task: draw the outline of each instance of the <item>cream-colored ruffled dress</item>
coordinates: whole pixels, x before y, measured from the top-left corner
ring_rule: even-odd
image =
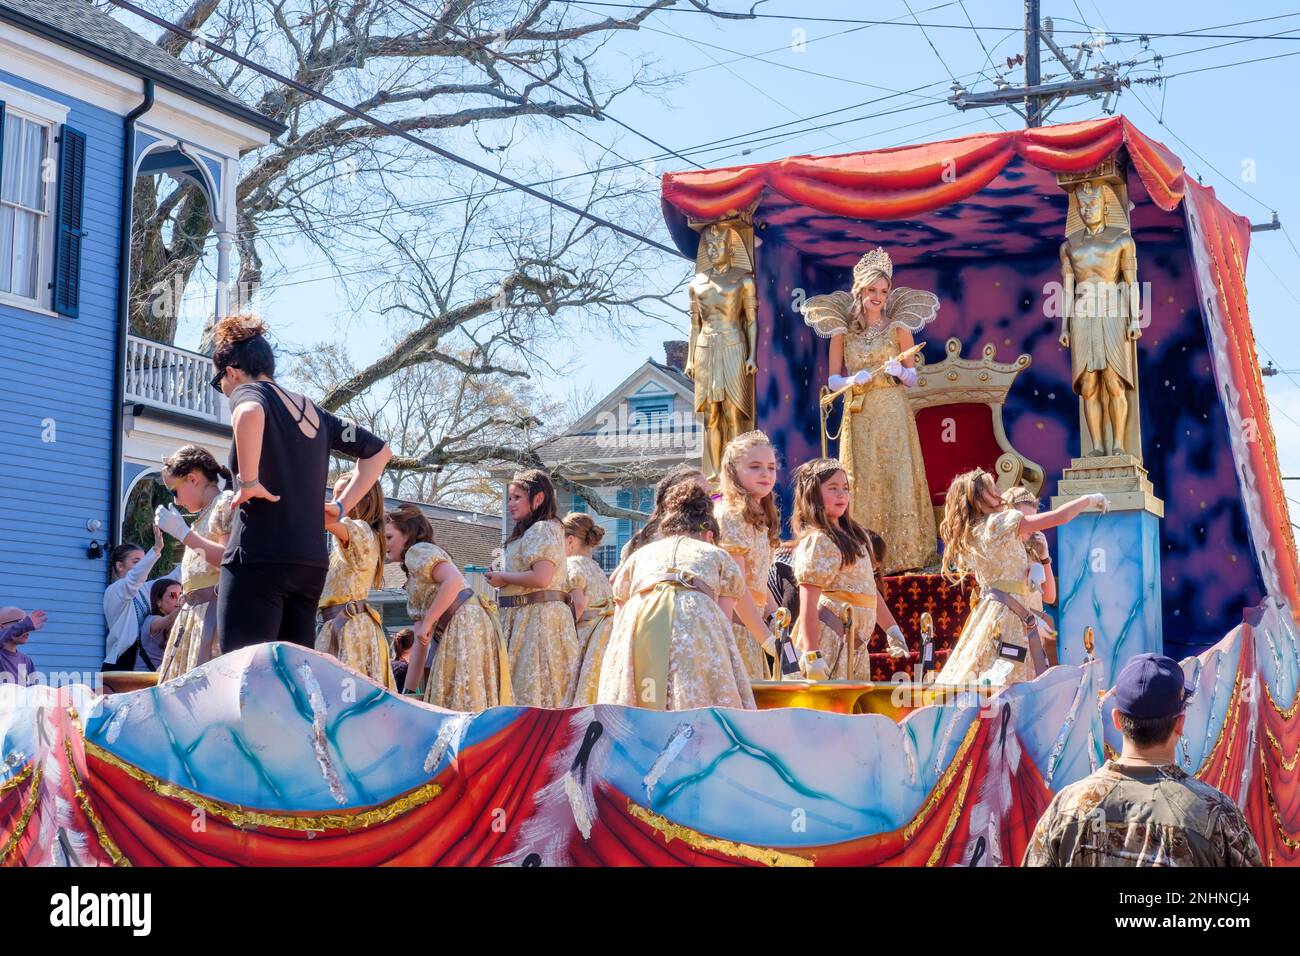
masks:
[[[717,544],[734,557],[744,561],[744,572],[746,588],[762,616],[767,600],[767,582],[772,562],[771,548],[766,530],[757,528],[746,520],[741,509],[721,500],[714,505],[714,514],[721,531]],[[767,658],[761,646],[737,615],[733,614],[732,625],[739,651],[750,679],[760,681],[769,679]]]
[[[613,619],[616,607],[609,579],[597,563],[588,555],[574,555],[567,558],[568,585],[570,590],[583,589],[586,602],[585,616],[593,613],[599,616],[577,624],[579,643],[584,648],[582,662],[572,703],[576,706],[596,704],[602,660],[613,628]]]
[[[876,625],[878,600],[871,557],[867,554],[851,564],[844,565],[840,551],[831,536],[819,529],[800,536],[792,558],[796,580],[799,584],[820,588],[819,609],[826,608],[842,620],[849,615],[859,639],[854,649],[853,674],[849,674],[845,640],[823,622],[818,622],[820,651],[826,662],[830,679],[870,681],[870,662],[867,647]]]
[[[382,621],[375,609],[367,607],[367,612],[352,616],[339,616],[321,625],[316,638],[316,650],[336,656],[341,662],[390,690],[398,690],[392,671],[389,643],[382,626]],[[322,608],[354,601],[365,602],[373,586],[381,546],[379,537],[369,525],[355,518],[344,517],[340,523],[346,528],[349,536],[346,544],[337,538],[333,539],[326,581],[318,604]]]
[[[515,703],[529,706],[559,708],[571,705],[578,677],[581,649],[570,605],[561,601],[546,601],[502,610],[502,623],[507,640]],[[557,520],[536,521],[522,536],[506,545],[501,568],[509,572],[526,572],[539,561],[550,561],[556,569],[554,577],[545,590],[568,591],[563,525]],[[511,585],[498,591],[501,597],[529,593],[539,589]]]
[[[450,710],[465,712],[479,712],[498,705],[511,703],[512,697],[504,642],[494,613],[476,594],[457,609],[439,643],[431,645],[432,661],[424,662],[428,670],[423,697],[426,702]],[[435,544],[420,542],[409,546],[404,558],[407,574],[408,613],[413,621],[420,622],[434,602],[441,585],[432,577],[439,564],[451,561],[450,555]]]
[[[221,655],[220,635],[217,630],[217,610],[215,599],[208,603],[182,607],[173,624],[158,672],[158,683],[178,677],[192,669]],[[190,528],[208,540],[217,541],[230,532],[233,516],[231,505],[234,494],[230,491],[221,491],[198,515]],[[219,578],[219,567],[208,562],[203,551],[186,547],[180,563],[182,593],[186,593],[215,586]]]
[[[985,597],[984,590],[992,586],[1011,593],[1029,609],[1034,605],[1028,583],[1028,554],[1019,533],[1023,514],[1016,509],[989,514],[973,532],[976,545],[972,570],[981,593],[979,602],[969,615],[945,665],[936,678],[936,683],[947,685],[974,685],[989,668],[999,661],[997,628],[1000,624],[1001,640],[1023,646],[1028,645],[1023,622],[1008,606]],[[995,686],[1027,680],[1033,677],[1032,658],[1027,653],[1025,661],[1008,663],[1013,665],[1009,674]],[[1037,604],[1041,608],[1041,594]]]
[[[736,562],[722,549],[687,536],[671,536],[644,545],[619,566],[612,583],[614,596],[621,605],[602,665],[597,702],[671,710],[710,707],[755,708],[752,687],[730,625],[716,601],[698,590],[653,581],[669,571],[687,572],[712,589],[717,598],[738,597],[746,586]]]

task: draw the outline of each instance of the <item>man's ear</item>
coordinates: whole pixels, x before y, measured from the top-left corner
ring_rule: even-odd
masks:
[[[1186,712],[1180,714],[1175,723],[1173,734],[1175,741],[1183,735],[1186,718]]]
[[[1120,730],[1122,734],[1122,728],[1120,720],[1119,712],[1116,708],[1112,708],[1111,717],[1112,722],[1116,730]]]

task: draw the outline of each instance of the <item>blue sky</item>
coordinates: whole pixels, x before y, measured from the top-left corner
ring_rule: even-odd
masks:
[[[996,63],[1014,84],[1024,73],[1006,70],[1005,60],[1023,49],[1023,4],[1016,0],[907,0],[926,29],[917,28],[903,0],[866,4],[833,0],[770,0],[758,12],[773,16],[899,20],[893,26],[787,19],[724,22],[689,12],[655,14],[639,32],[617,34],[599,54],[608,74],[615,75],[639,57],[653,58],[659,71],[675,78],[671,87],[653,94],[628,93],[609,108],[616,117],[675,150],[794,120],[742,154],[734,145],[691,155],[707,167],[807,153],[833,153],[949,138],[1024,123],[1008,110],[960,113],[945,102],[954,75],[975,91],[990,89]],[[1175,33],[1214,27],[1209,33],[1284,36],[1244,42],[1212,37],[1109,37],[1099,60],[1138,62],[1125,70],[1133,78],[1155,76],[1154,56],[1164,56],[1165,87],[1136,84],[1119,97],[1117,109],[1178,154],[1231,208],[1261,223],[1275,210],[1288,230],[1255,234],[1249,261],[1250,304],[1261,358],[1293,373],[1265,378],[1285,474],[1300,475],[1300,338],[1292,331],[1300,300],[1300,197],[1296,182],[1300,139],[1289,102],[1300,54],[1300,10],[1271,0],[1232,5],[1194,0],[1139,4],[1100,0],[1043,0],[1043,14],[1061,31]],[[333,278],[331,263],[317,249],[288,246],[279,251],[288,268],[272,281],[262,307],[284,340],[301,345],[346,328],[358,363],[379,354],[386,327],[375,315],[356,311],[346,294],[349,277]],[[597,393],[611,389],[674,334],[661,323],[648,323],[632,337],[588,337],[560,356],[566,374],[545,384],[559,396],[580,380]],[[610,123],[585,122],[583,129],[592,138],[633,159],[659,153],[655,147]],[[559,174],[585,168],[593,148],[575,137],[545,142],[543,150]],[[1080,99],[1052,114],[1051,121],[1082,120],[1102,115],[1100,101]],[[574,0],[574,16],[594,19],[620,13],[617,5]],[[690,265],[665,256],[655,278],[670,286]],[[688,166],[672,158],[637,173],[645,177]],[[1277,59],[1219,69],[1204,68],[1280,54]],[[1061,45],[1082,41],[1087,34],[1058,32]],[[744,9],[742,0],[714,0],[717,8]],[[1043,72],[1063,72],[1044,49]],[[803,117],[849,107],[822,120],[802,121]],[[1288,495],[1300,502],[1300,482],[1288,482]],[[830,122],[836,126],[812,132],[809,127]],[[918,94],[896,95],[928,83]],[[681,317],[676,338],[687,334]]]

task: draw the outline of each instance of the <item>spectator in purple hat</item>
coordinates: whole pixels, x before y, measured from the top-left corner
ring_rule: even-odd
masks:
[[[1039,820],[1024,857],[1024,866],[1091,867],[1205,866],[1234,867],[1262,865],[1259,850],[1242,813],[1232,799],[1210,785],[1188,775],[1176,762],[1175,749],[1184,727],[1186,703],[1191,694],[1177,661],[1147,652],[1130,659],[1116,678],[1112,719],[1123,736],[1122,753],[1086,778],[1062,789]]]

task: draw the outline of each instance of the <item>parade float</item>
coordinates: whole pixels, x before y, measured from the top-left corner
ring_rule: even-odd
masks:
[[[1250,225],[1186,175],[1177,157],[1120,117],[877,151],[666,175],[662,197],[670,233],[712,294],[710,322],[757,334],[756,371],[742,382],[736,409],[703,410],[712,438],[753,426],[767,431],[790,467],[822,451],[826,352],[798,312],[807,297],[845,288],[854,264],[867,248],[885,246],[907,284],[935,291],[943,306],[927,332],[913,403],[933,503],[956,472],[975,466],[1061,500],[1102,489],[1114,507],[1086,514],[1057,534],[1059,667],[995,692],[944,691],[872,650],[872,683],[778,681],[757,688],[762,710],[665,711],[600,705],[562,710],[501,707],[477,714],[448,713],[389,693],[322,654],[281,643],[237,650],[161,686],[101,696],[83,687],[10,689],[0,708],[0,863],[7,865],[1015,865],[1053,792],[1095,770],[1120,744],[1105,691],[1125,658],[1152,649],[1180,658],[1195,692],[1178,752],[1181,766],[1238,801],[1270,866],[1300,862],[1299,572],[1247,310],[1245,271]],[[1078,195],[1101,197],[1109,235],[1136,251],[1142,302],[1127,417],[1103,408],[1103,431],[1072,387],[1070,350],[1046,300],[1069,264],[1061,249],[1077,228]],[[890,577],[884,595],[909,635],[932,629],[940,657],[969,613],[971,594],[937,574]],[[749,272],[747,282],[717,282],[700,236],[710,232],[727,245],[727,268]]]

